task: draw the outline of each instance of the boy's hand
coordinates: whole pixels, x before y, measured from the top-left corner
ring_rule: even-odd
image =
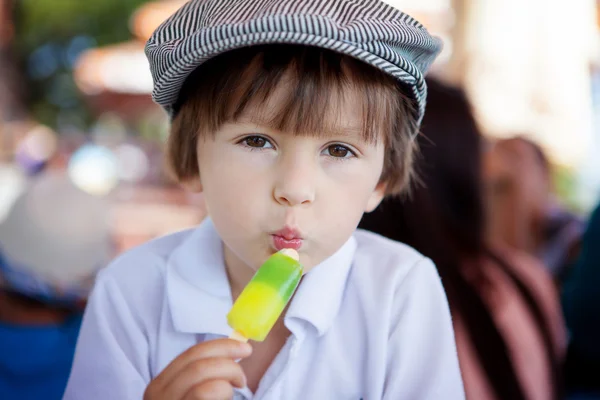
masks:
[[[228,339],[219,339],[198,344],[187,350],[169,364],[148,386],[144,395],[144,400],[200,400],[209,399],[213,400],[231,399],[234,393],[233,387],[242,388],[246,386],[246,378],[240,366],[234,360],[247,357],[252,353],[251,345]]]

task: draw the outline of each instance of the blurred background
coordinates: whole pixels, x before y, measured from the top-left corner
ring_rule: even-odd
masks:
[[[194,198],[182,191],[168,179],[163,169],[162,146],[168,128],[166,116],[150,99],[152,83],[143,47],[154,28],[184,3],[180,1],[149,2],[140,0],[94,0],[90,1],[66,0],[0,0],[0,220],[27,180],[45,169],[62,169],[81,189],[99,196],[109,196],[114,208],[111,221],[117,253],[152,237],[195,225],[204,216],[200,203]]]
[[[168,131],[167,115],[151,101],[152,81],[143,46],[155,28],[185,3],[180,0],[0,0],[0,224],[9,218],[12,207],[35,181],[46,175],[64,175],[75,189],[109,204],[106,219],[111,257],[152,238],[196,225],[205,215],[201,195],[191,195],[172,182],[164,169],[163,148]],[[479,130],[485,135],[487,152],[484,175],[490,235],[542,259],[560,286],[564,270],[573,262],[587,218],[600,197],[600,21],[597,0],[385,0],[414,16],[444,41],[444,50],[430,73],[437,80],[464,90],[470,102]],[[521,223],[530,217],[513,211],[526,202],[535,202],[544,213],[543,231],[535,241],[536,227]],[[53,203],[49,199],[43,212],[26,214],[25,219],[39,218],[38,224],[50,225]],[[510,200],[504,195],[511,188],[515,189]]]

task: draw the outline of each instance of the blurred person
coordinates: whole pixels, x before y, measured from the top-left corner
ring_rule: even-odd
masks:
[[[87,294],[97,269],[108,261],[112,254],[109,226],[109,205],[107,200],[89,195],[74,186],[64,174],[52,171],[33,177],[9,209],[5,219],[0,224],[0,399],[43,400],[61,399],[68,379]]]
[[[577,256],[584,227],[584,221],[576,215],[568,211],[553,194],[551,165],[542,148],[534,142],[524,137],[517,137],[493,142],[485,158],[485,178],[488,188],[488,215],[490,240],[503,242],[513,247],[526,252],[540,259],[558,283],[562,282]]]
[[[565,283],[562,299],[565,316],[570,335],[570,341],[567,362],[566,374],[568,389],[574,393],[579,393],[578,398],[591,398],[600,399],[600,235],[600,203],[592,214],[583,238],[581,254]]]
[[[483,139],[477,128],[467,100],[463,92],[430,79],[427,109],[419,142],[422,153],[418,172],[421,182],[408,197],[385,200],[378,210],[364,216],[360,226],[414,247],[435,262],[448,296],[453,316],[459,357],[467,398],[473,400],[488,400],[559,399],[561,394],[560,366],[563,358],[565,334],[555,289],[545,270],[531,257],[506,247],[491,247],[485,239],[484,187],[482,177]]]

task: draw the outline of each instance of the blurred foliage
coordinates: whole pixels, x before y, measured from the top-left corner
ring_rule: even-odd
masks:
[[[131,39],[129,28],[129,20],[135,9],[148,0],[15,0],[16,49],[27,92],[27,105],[39,121],[54,127],[72,126],[83,129],[91,122],[90,115],[72,78],[72,70],[77,57],[88,48],[122,42]]]

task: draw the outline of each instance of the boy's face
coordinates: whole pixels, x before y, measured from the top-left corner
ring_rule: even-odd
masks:
[[[198,158],[200,177],[198,190],[203,190],[208,211],[216,228],[225,244],[225,258],[230,269],[242,264],[256,269],[272,254],[284,247],[297,249],[307,272],[337,251],[354,232],[364,212],[372,211],[380,203],[385,191],[384,185],[379,183],[384,161],[384,140],[372,144],[362,138],[362,107],[360,101],[345,101],[338,112],[338,132],[301,136],[280,132],[250,121],[255,119],[249,117],[277,106],[278,95],[274,94],[260,109],[250,107],[248,113],[235,122],[223,125],[214,136],[207,135],[198,142]]]

